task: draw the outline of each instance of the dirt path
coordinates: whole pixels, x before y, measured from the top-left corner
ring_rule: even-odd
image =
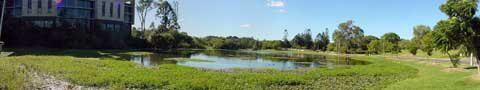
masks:
[[[33,72],[31,75],[33,80],[31,81],[35,84],[33,86],[37,88],[35,89],[42,90],[106,90],[105,88],[89,87],[82,86],[76,85],[73,84],[62,80],[55,79],[55,77],[43,74],[40,74],[36,72]]]

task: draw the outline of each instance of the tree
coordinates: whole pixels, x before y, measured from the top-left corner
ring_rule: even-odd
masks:
[[[149,28],[153,30],[154,28],[155,30],[155,23],[153,22],[152,21],[149,27]]]
[[[423,35],[424,36],[431,31],[431,28],[429,26],[425,25],[418,25],[414,27],[413,30],[414,38],[415,40],[419,40],[422,39]]]
[[[289,40],[288,39],[288,30],[286,29],[285,28],[284,33],[282,44],[282,47],[285,48],[291,48],[292,46]]]
[[[423,43],[422,40],[425,35],[431,32],[431,28],[429,26],[425,25],[418,25],[414,27],[413,30],[414,37],[411,40],[410,44],[407,46],[410,48],[408,48],[411,54],[416,55],[418,49],[423,48],[423,45],[426,44],[431,44],[429,43]]]
[[[401,39],[397,34],[392,32],[387,32],[389,33],[385,33],[381,38],[381,39],[386,41],[387,42],[393,43],[394,44],[398,44],[399,41],[401,41]]]
[[[310,29],[306,29],[304,33],[297,34],[292,40],[292,44],[294,48],[305,49],[311,49],[313,45],[312,37],[311,35],[311,31]]]
[[[312,49],[313,45],[313,41],[311,33],[311,29],[307,29],[304,33],[303,38],[305,42],[305,46],[304,44],[305,49]]]
[[[428,32],[427,34],[422,37],[421,41],[422,45],[421,46],[421,50],[427,54],[429,56],[431,56],[434,48],[433,43],[433,37],[431,32]]]
[[[382,45],[385,51],[390,53],[397,54],[401,51],[401,49],[398,44],[401,40],[399,36],[395,33],[391,32],[387,33],[386,33],[381,37],[382,41]]]
[[[369,35],[364,37],[363,36],[363,41],[361,43],[360,48],[363,50],[367,50],[368,52],[368,46],[370,43],[371,42],[375,40],[381,40],[379,38],[371,35]]]
[[[314,47],[314,49],[318,49],[322,51],[326,51],[327,47],[327,46],[330,42],[328,34],[328,28],[325,32],[319,33],[317,35],[314,44],[315,42]]]
[[[407,44],[408,44],[407,47],[408,50],[411,54],[415,56],[416,55],[419,48],[418,46],[418,42],[410,41],[408,41]]]
[[[136,10],[139,12],[136,14],[140,14],[137,16],[139,16],[141,31],[142,29],[141,39],[145,38],[144,37],[145,29],[146,18],[149,12],[150,11],[154,8],[153,5],[154,5],[154,1],[152,0],[139,0],[136,6]]]
[[[333,37],[336,44],[342,47],[343,46],[346,50],[344,51],[348,53],[350,48],[354,47],[358,47],[360,46],[360,42],[362,42],[362,39],[364,35],[364,30],[359,27],[355,25],[353,25],[353,21],[351,20],[349,20],[349,21],[341,23],[338,27],[338,29],[334,31]]]
[[[375,40],[371,41],[368,45],[368,53],[366,53],[370,55],[371,54],[379,54],[379,52],[382,48],[380,47],[382,47],[381,43],[383,43],[379,40]]]
[[[432,40],[435,47],[439,49],[441,52],[446,53],[449,57],[453,67],[457,67],[459,60],[459,54],[461,53],[465,54],[472,53],[476,53],[477,55],[477,60],[480,60],[479,53],[477,53],[480,46],[480,45],[476,43],[478,40],[478,35],[476,35],[476,30],[480,29],[480,28],[474,28],[478,20],[475,16],[477,9],[477,0],[449,0],[440,6],[440,10],[449,17],[448,19],[439,21],[434,28]],[[460,48],[460,52],[451,52],[451,50],[455,50]],[[477,48],[475,49],[466,49],[468,48]],[[478,70],[480,71],[480,67]]]
[[[454,35],[457,33],[461,33],[461,31],[457,29],[461,28],[460,27],[457,23],[459,23],[458,20],[452,19],[448,20],[443,20],[437,23],[433,32],[432,31],[433,36],[432,38],[436,48],[437,48],[442,52],[447,54],[448,55],[453,66],[454,67],[456,68],[458,64],[459,58],[459,54],[461,53],[455,52],[457,53],[452,53],[451,50],[460,49],[458,48],[462,45],[463,41],[460,41],[464,38],[462,36]]]
[[[165,32],[172,29],[176,30],[180,29],[180,26],[177,21],[178,19],[177,14],[178,14],[177,10],[178,10],[177,8],[173,8],[169,2],[165,0],[159,0],[159,1],[156,5],[158,8],[156,16],[160,18],[161,19],[160,22],[159,29],[161,32]],[[177,2],[176,4],[178,4]]]

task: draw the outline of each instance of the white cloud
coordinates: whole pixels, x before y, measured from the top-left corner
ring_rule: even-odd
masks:
[[[272,7],[284,7],[285,5],[284,1],[282,0],[267,0],[267,6]]]
[[[242,28],[252,28],[254,26],[251,24],[243,24],[239,26]]]
[[[279,9],[278,12],[282,14],[288,14],[288,11],[284,9]]]

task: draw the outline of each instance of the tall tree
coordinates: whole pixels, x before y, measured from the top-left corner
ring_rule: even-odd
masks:
[[[317,35],[315,39],[314,49],[318,49],[322,51],[326,51],[327,47],[327,46],[330,42],[328,34],[328,27],[325,32],[319,33]]]
[[[425,25],[418,25],[413,28],[413,32],[414,36],[412,40],[418,41],[422,39],[422,37],[426,35],[427,33],[431,32],[431,28],[429,26]]]
[[[136,6],[136,9],[138,13],[137,13],[139,17],[141,27],[140,28],[142,31],[140,38],[143,39],[144,39],[145,36],[144,35],[146,27],[146,19],[149,12],[150,11],[154,9],[154,1],[152,0],[139,0]]]
[[[353,25],[353,21],[351,20],[349,20],[349,21],[341,23],[338,27],[338,29],[334,32],[333,36],[334,40],[339,46],[343,46],[346,50],[345,52],[349,52],[349,50],[347,50],[354,46],[358,47],[360,46],[360,42],[361,42],[364,35],[364,30],[359,27],[355,25]]]
[[[417,50],[422,48],[423,46],[423,44],[430,44],[428,43],[422,43],[422,40],[424,36],[430,32],[431,32],[431,28],[429,26],[425,25],[418,25],[414,27],[413,30],[414,37],[411,40],[410,44],[408,46],[409,51],[414,55],[416,55]]]
[[[169,30],[176,30],[180,29],[180,26],[178,22],[178,16],[177,18],[178,11],[177,13],[178,7],[175,6],[175,9],[169,2],[165,0],[159,0],[159,2],[155,5],[158,7],[156,16],[161,19],[159,27],[159,29],[161,32],[165,32]],[[177,2],[176,4],[178,4]]]
[[[478,21],[475,16],[477,9],[477,0],[449,0],[440,6],[440,10],[444,13],[450,17],[446,20],[442,20],[438,22],[434,29],[432,37],[434,43],[436,48],[448,55],[453,66],[453,67],[457,67],[459,60],[459,54],[461,53],[465,54],[472,53],[476,53],[478,58],[480,58],[477,52],[480,46],[478,42],[479,40],[474,38],[478,38],[477,32],[480,28],[475,28],[474,26]],[[460,52],[451,52],[451,50],[455,50],[460,48]],[[466,49],[469,48],[474,48],[477,47],[476,49]],[[480,67],[479,70],[480,72]]]
[[[292,43],[293,47],[301,49],[311,49],[313,45],[312,37],[311,35],[311,31],[310,29],[306,29],[304,33],[300,33],[293,37],[295,38],[292,39]]]
[[[304,33],[303,38],[305,42],[305,47],[304,45],[305,49],[312,49],[313,45],[313,41],[311,33],[311,29],[306,29],[306,31]]]
[[[283,42],[281,43],[283,43],[282,47],[285,48],[291,48],[292,46],[289,40],[288,39],[288,31],[286,28],[284,31]]]

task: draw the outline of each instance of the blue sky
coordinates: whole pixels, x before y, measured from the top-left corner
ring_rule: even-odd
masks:
[[[282,39],[284,29],[289,30],[289,38],[292,38],[295,34],[303,32],[305,29],[310,28],[314,34],[325,31],[325,28],[328,28],[330,33],[337,29],[338,24],[349,20],[353,20],[355,25],[357,25],[364,29],[366,35],[373,35],[378,37],[387,32],[395,32],[405,39],[410,39],[412,36],[412,30],[415,25],[428,25],[433,28],[437,21],[448,17],[439,11],[439,6],[447,0],[177,0],[179,4],[181,31],[189,33],[190,35],[202,37],[211,35],[218,36],[229,36],[252,37],[260,39],[275,40]],[[159,20],[152,15],[156,12],[151,12],[147,22],[148,27],[152,21]],[[138,18],[135,27],[139,24]]]

